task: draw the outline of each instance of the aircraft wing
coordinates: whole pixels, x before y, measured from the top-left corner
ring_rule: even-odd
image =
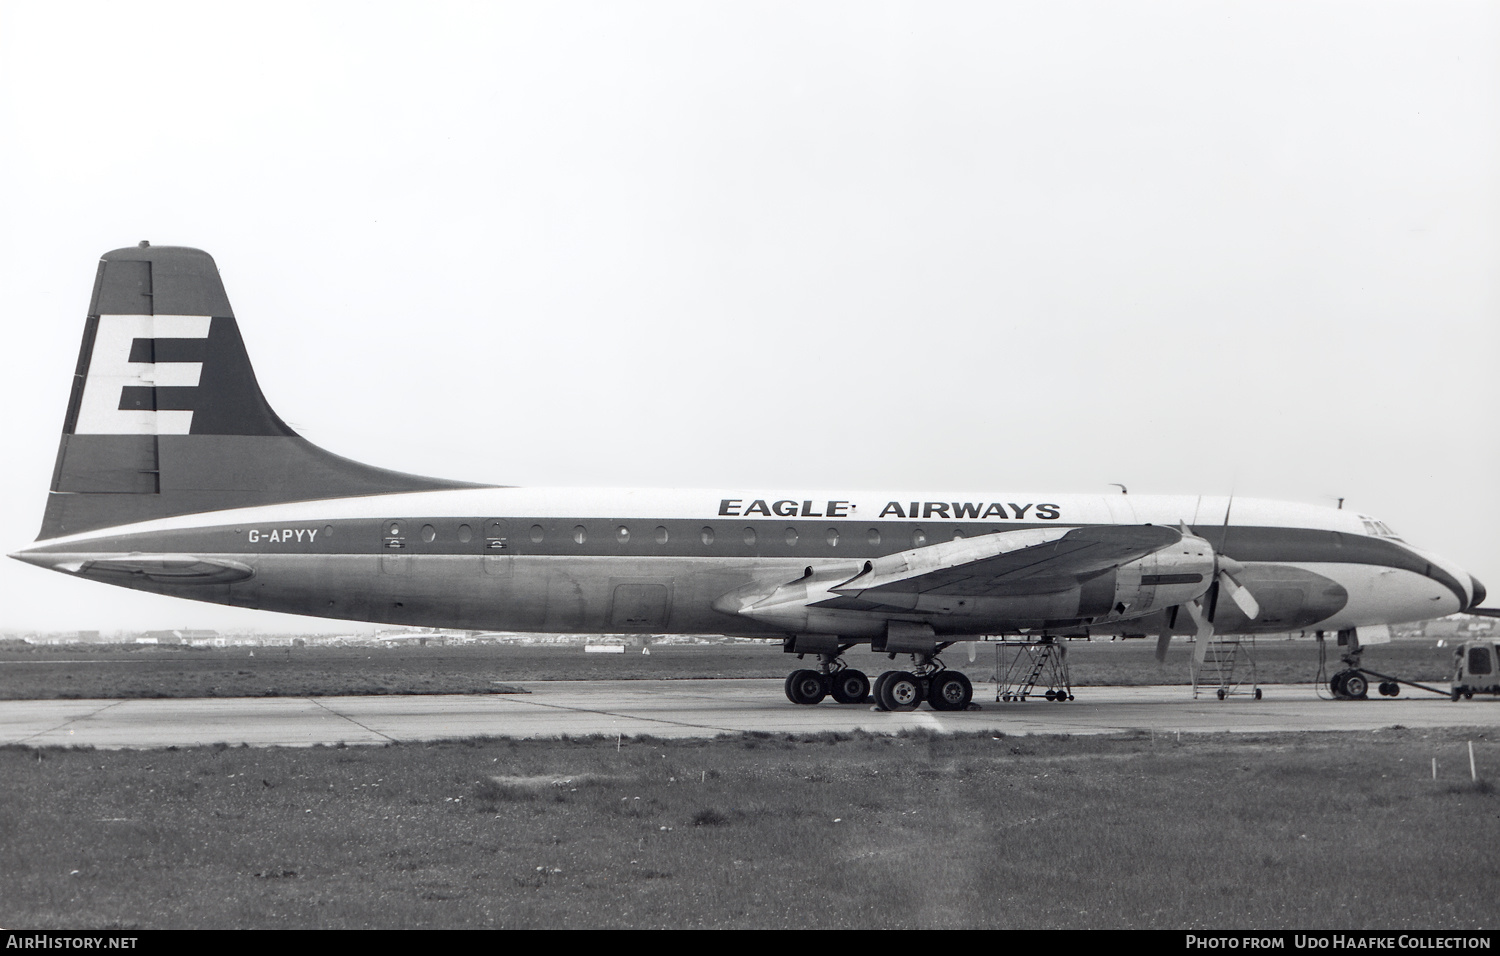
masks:
[[[886,605],[908,606],[916,594],[993,597],[1066,591],[1103,572],[1168,547],[1182,539],[1182,533],[1168,527],[1141,525],[1022,530],[940,543],[871,561],[857,576],[829,590],[846,598]]]

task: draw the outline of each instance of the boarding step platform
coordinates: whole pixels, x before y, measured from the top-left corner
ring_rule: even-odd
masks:
[[[1074,700],[1066,657],[1066,647],[1052,638],[1043,638],[1024,642],[1006,641],[996,642],[996,700],[1004,702],[1023,702],[1035,695],[1054,702]],[[1038,686],[1046,687],[1042,693],[1037,690]]]
[[[1250,650],[1253,646],[1253,637],[1242,639],[1236,635],[1210,638],[1200,646],[1195,646],[1191,667],[1194,699],[1212,692],[1220,701],[1234,695],[1246,695],[1258,700],[1262,698],[1262,692],[1257,683],[1255,664]]]

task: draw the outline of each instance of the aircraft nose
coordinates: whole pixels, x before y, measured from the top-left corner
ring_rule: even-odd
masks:
[[[1473,597],[1469,607],[1473,608],[1481,606],[1484,602],[1487,596],[1487,592],[1485,588],[1479,580],[1470,574],[1470,579],[1472,587]]]

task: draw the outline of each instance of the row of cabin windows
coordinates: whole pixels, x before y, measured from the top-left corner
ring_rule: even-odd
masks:
[[[796,527],[788,526],[782,533],[782,539],[789,548],[798,545],[800,534]],[[747,546],[756,546],[758,539],[756,528],[746,527],[739,532],[739,539]],[[575,544],[584,545],[590,536],[586,525],[576,525],[570,533]],[[698,533],[701,544],[706,547],[715,544],[716,534],[714,527],[704,526]],[[824,539],[829,547],[837,547],[843,534],[838,527],[829,527],[824,533]],[[432,543],[438,538],[438,530],[431,524],[423,524],[420,530],[420,538],[425,543]],[[656,526],[651,535],[657,545],[666,545],[672,536],[665,526]],[[468,544],[474,537],[473,528],[467,524],[460,524],[456,530],[457,541]],[[533,544],[541,544],[545,539],[547,530],[540,524],[531,526],[528,537]],[[629,542],[632,534],[626,525],[618,525],[612,534],[617,543],[623,545]],[[922,528],[911,531],[911,547],[922,547],[928,543],[928,536]],[[397,539],[403,535],[403,524],[398,521],[390,521],[385,528],[388,538]],[[864,533],[868,546],[879,546],[883,540],[880,529],[870,528]],[[489,546],[497,550],[504,550],[504,537],[486,533]],[[962,531],[955,530],[952,537],[956,540],[963,537]]]

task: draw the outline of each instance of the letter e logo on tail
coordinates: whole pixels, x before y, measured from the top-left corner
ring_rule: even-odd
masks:
[[[74,430],[74,434],[189,434],[194,411],[180,408],[159,409],[155,397],[159,388],[197,388],[204,363],[197,361],[132,361],[138,342],[165,339],[207,339],[211,321],[210,316],[148,315],[100,315]],[[134,401],[132,397],[144,397],[150,401]]]

